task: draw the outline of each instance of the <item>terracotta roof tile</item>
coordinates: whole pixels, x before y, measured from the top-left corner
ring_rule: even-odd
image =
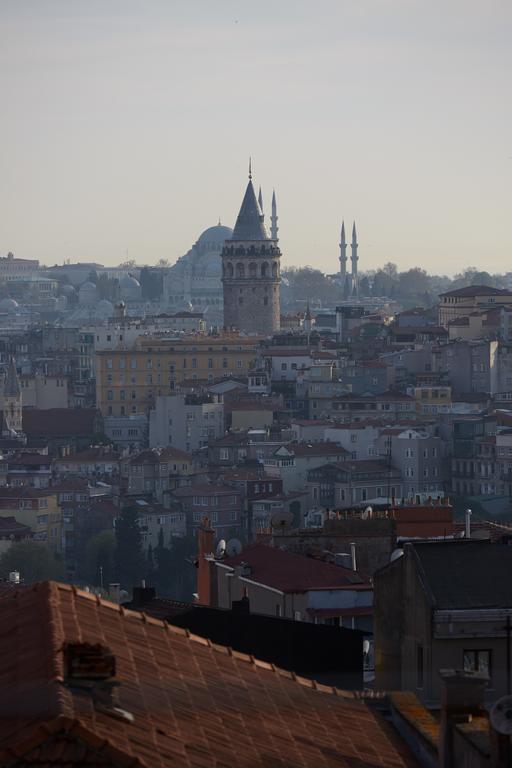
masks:
[[[259,544],[255,544],[244,549],[242,553],[234,557],[223,558],[222,564],[232,567],[245,563],[250,567],[250,573],[248,577],[253,581],[272,587],[286,593],[297,592],[303,592],[312,589],[337,589],[348,588],[352,589],[370,588],[369,582],[365,584],[363,578],[358,574],[350,569],[320,560],[293,553],[274,547]]]
[[[0,634],[0,673],[4,694],[0,700],[0,764],[8,766],[50,765],[133,766],[157,768],[190,768],[194,766],[243,766],[247,768],[272,764],[346,768],[352,765],[394,767],[417,766],[404,744],[380,717],[352,695],[323,686],[312,686],[311,682],[198,639],[160,622],[102,601],[82,591],[54,583],[42,583],[0,600],[0,627],[9,622],[9,632]],[[65,642],[102,643],[115,655],[117,663],[117,706],[132,717],[95,704],[90,693],[63,685],[64,666],[62,648]]]

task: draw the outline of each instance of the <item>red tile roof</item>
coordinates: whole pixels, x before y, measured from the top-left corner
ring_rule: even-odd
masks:
[[[29,438],[40,437],[46,437],[50,438],[58,436],[92,437],[96,429],[100,412],[96,409],[64,408],[56,408],[47,410],[33,409],[23,409],[23,429]]]
[[[389,724],[354,695],[306,680],[211,642],[160,620],[122,608],[68,585],[45,583],[13,592],[0,601],[0,625],[10,627],[0,638],[0,678],[3,682],[0,703],[0,765],[101,765],[147,768],[191,768],[223,766],[251,768],[282,765],[347,768],[351,766],[391,768],[417,767],[417,762]],[[115,655],[117,711],[94,700],[90,689],[66,684],[62,645],[69,643],[100,643]]]
[[[365,583],[360,575],[350,569],[280,549],[259,544],[255,544],[246,548],[240,555],[223,559],[221,564],[232,567],[244,563],[250,566],[250,579],[257,582],[286,593],[305,592],[309,590],[370,588],[369,582]]]
[[[512,292],[506,289],[499,289],[488,286],[474,285],[452,290],[447,292],[441,293],[439,297],[459,297],[464,298],[466,297],[471,298],[479,296],[493,296],[497,295],[508,296],[512,299]]]

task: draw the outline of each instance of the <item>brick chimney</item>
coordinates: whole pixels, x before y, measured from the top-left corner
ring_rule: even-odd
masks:
[[[485,688],[488,682],[488,677],[480,673],[465,672],[458,670],[439,670],[442,681],[441,720],[439,735],[439,768],[457,768],[453,750],[453,731],[455,726],[460,723],[470,722],[472,716],[485,716],[484,701]]]
[[[197,533],[198,539],[197,581],[197,602],[204,605],[212,605],[212,566],[212,562],[214,555],[214,541],[215,531],[211,528],[209,519],[206,516],[202,521]]]

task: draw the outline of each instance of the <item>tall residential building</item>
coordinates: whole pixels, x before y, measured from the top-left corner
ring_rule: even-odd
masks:
[[[280,329],[280,258],[281,254],[277,241],[277,213],[274,196],[272,206],[272,237],[269,237],[264,224],[264,217],[257,199],[252,181],[251,167],[249,167],[249,180],[232,236],[225,242],[222,254],[223,271],[224,325],[227,329],[235,328],[248,333],[271,335]]]
[[[129,350],[121,348],[100,350],[96,351],[96,403],[103,416],[127,416],[131,414],[149,414],[157,397],[174,393],[182,382],[202,384],[211,383],[224,377],[235,376],[245,377],[254,365],[258,354],[261,337],[247,338],[232,334],[220,337],[190,335],[180,338],[149,336],[139,336]]]

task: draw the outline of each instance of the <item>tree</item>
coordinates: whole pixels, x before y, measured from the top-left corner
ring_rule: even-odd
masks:
[[[130,589],[136,585],[146,576],[146,565],[142,549],[142,538],[138,520],[137,510],[131,507],[127,507],[121,513],[120,517],[116,521],[115,533],[116,543],[116,550],[115,559],[117,578],[123,588]]]
[[[177,537],[171,537],[170,547],[164,547],[163,542],[163,534],[159,538],[159,543],[153,552],[157,565],[155,580],[160,595],[170,597],[177,600],[190,601],[196,588],[196,572],[191,563],[197,552],[197,542],[195,536]]]
[[[24,541],[12,544],[9,548],[0,558],[0,576],[6,580],[10,572],[19,571],[23,582],[29,584],[46,580],[63,580],[65,575],[64,565],[45,544],[29,541]]]
[[[398,287],[399,295],[406,297],[413,295],[417,295],[424,294],[429,288],[429,279],[425,270],[418,268],[413,268],[398,274]]]
[[[359,292],[361,296],[366,297],[370,296],[371,295],[369,282],[368,277],[365,276],[360,280],[359,285]]]
[[[173,557],[171,549],[165,548],[163,529],[161,526],[159,533],[158,540],[158,544],[154,552],[154,559],[156,564],[155,575],[155,580],[159,594],[169,594],[169,590],[173,577]]]
[[[393,280],[396,280],[398,275],[397,265],[391,262],[387,262],[382,269],[385,274]]]
[[[115,557],[116,541],[114,533],[109,530],[105,530],[90,538],[86,545],[83,560],[80,569],[80,574],[88,583],[99,586],[102,580],[104,586],[114,581],[115,567]]]

